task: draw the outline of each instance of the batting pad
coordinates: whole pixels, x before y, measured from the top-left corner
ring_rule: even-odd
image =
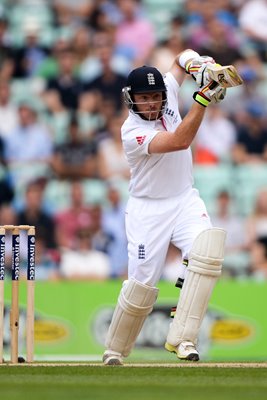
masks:
[[[188,272],[179,298],[175,316],[169,330],[167,341],[171,345],[176,346],[183,341],[188,340],[196,344],[201,324],[207,309],[209,300],[216,282],[221,273],[226,235],[224,230],[217,228],[211,228],[200,233],[194,242],[189,257]]]
[[[115,351],[126,357],[130,354],[139,333],[147,316],[152,310],[158,294],[158,289],[154,287],[151,287],[132,279],[124,282],[119,296],[117,305],[114,312],[105,343],[107,349]]]

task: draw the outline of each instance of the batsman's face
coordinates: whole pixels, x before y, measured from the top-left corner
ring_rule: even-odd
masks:
[[[134,99],[137,109],[138,113],[142,114],[147,120],[154,120],[158,119],[161,114],[162,106],[162,101],[163,99],[162,92],[157,92],[153,93],[148,93],[136,94],[134,95]]]

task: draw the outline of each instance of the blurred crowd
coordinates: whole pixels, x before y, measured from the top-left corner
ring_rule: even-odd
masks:
[[[240,170],[244,171],[246,189],[254,179],[247,171],[256,166],[256,175],[264,177],[253,194],[248,208],[243,209],[238,199],[247,194],[232,186],[220,187],[214,194],[211,217],[215,225],[224,227],[228,232],[224,273],[228,276],[267,279],[267,24],[267,0],[121,0],[0,0],[0,224],[24,224],[35,225],[37,230],[37,279],[102,279],[124,277],[127,270],[127,244],[124,227],[124,211],[127,198],[129,171],[120,140],[120,127],[128,112],[123,104],[121,90],[131,69],[141,65],[155,65],[163,74],[169,69],[175,55],[187,48],[191,48],[203,55],[211,55],[218,63],[235,65],[243,78],[243,86],[228,89],[226,99],[218,106],[210,106],[193,146],[194,167],[200,171],[212,171],[229,168],[233,177]],[[189,76],[181,89],[180,112],[185,115],[192,101],[192,94],[195,90],[195,83]],[[163,279],[175,279],[179,253],[170,247]],[[26,242],[21,251],[22,260],[26,261]]]

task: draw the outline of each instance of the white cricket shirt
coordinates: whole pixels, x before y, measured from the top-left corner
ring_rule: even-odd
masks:
[[[173,133],[181,121],[178,106],[178,96],[179,86],[172,74],[168,72],[164,79],[167,89],[167,107],[163,117],[163,121],[148,121],[144,120],[136,114],[130,112],[128,117],[122,126],[122,140],[124,149],[131,171],[131,176],[129,188],[130,195],[135,197],[164,198],[177,196],[192,186],[193,182],[191,149],[182,150],[168,153],[158,154],[148,154],[148,147],[150,142],[158,132],[165,130]]]

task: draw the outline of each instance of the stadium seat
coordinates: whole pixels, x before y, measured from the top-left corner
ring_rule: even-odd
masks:
[[[242,215],[246,215],[250,214],[253,210],[254,204],[257,194],[261,188],[266,187],[267,189],[267,165],[263,164],[258,165],[244,165],[236,166],[233,178],[234,180],[234,196],[236,200],[239,207],[239,213]]]
[[[85,200],[86,204],[96,204],[101,203],[99,204],[104,204],[106,199],[106,187],[104,182],[100,180],[96,179],[84,179],[83,183],[84,187]]]
[[[17,5],[9,10],[9,21],[12,27],[22,28],[25,21],[30,18],[36,20],[42,28],[53,23],[53,15],[50,7],[48,7],[46,3],[24,4],[22,3]]]
[[[94,204],[99,203],[103,205],[108,201],[106,196],[108,183],[104,181],[97,179],[84,179],[85,196],[85,200],[87,204]],[[116,179],[108,184],[117,188],[121,195],[122,200],[125,201],[128,199],[128,181],[121,179]]]
[[[195,164],[193,173],[194,175],[194,185],[199,191],[200,195],[205,202],[208,212],[212,214],[215,212],[216,202],[216,198],[219,192],[223,190],[227,190],[231,195],[233,192],[233,167],[230,165],[224,164],[208,166],[200,165]]]
[[[23,188],[29,182],[40,177],[49,177],[51,172],[50,168],[48,163],[39,161],[41,162],[34,162],[9,164],[9,175],[12,183],[16,188]]]
[[[54,213],[62,210],[69,207],[70,203],[70,183],[67,181],[62,180],[52,179],[47,184],[44,195],[44,201],[48,204],[50,208],[52,213]]]
[[[26,3],[17,4],[14,6],[9,8],[8,14],[9,26],[9,33],[15,46],[19,47],[19,46],[23,45],[25,37],[25,24],[29,22],[36,24],[41,34],[39,40],[42,45],[47,45],[51,44],[54,39],[53,18],[53,14],[51,8],[44,2],[24,2]]]
[[[169,27],[171,19],[175,16],[182,12],[183,4],[183,0],[144,0],[143,5],[146,12],[146,16],[155,27],[155,33],[158,41],[164,40],[168,37],[169,33]]]

